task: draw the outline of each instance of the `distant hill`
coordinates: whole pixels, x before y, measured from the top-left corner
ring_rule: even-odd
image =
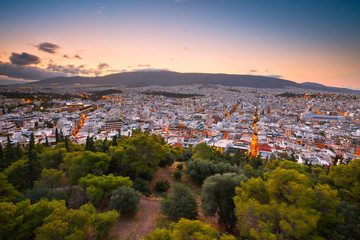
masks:
[[[177,86],[181,85],[206,84],[229,86],[235,86],[257,88],[284,89],[285,88],[299,88],[329,91],[354,92],[359,92],[349,89],[328,87],[320,84],[312,83],[304,83],[300,84],[295,82],[272,77],[249,75],[216,74],[200,73],[182,73],[167,71],[143,71],[139,72],[127,72],[114,74],[98,77],[82,77],[78,76],[74,77],[59,77],[47,79],[36,82],[36,84],[54,84],[58,85],[81,84],[108,85],[123,85],[132,87],[156,85],[163,86]]]

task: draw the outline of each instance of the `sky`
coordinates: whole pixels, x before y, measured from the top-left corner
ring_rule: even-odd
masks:
[[[360,89],[360,0],[354,0],[115,0],[76,0],[30,1],[2,0],[0,4],[0,79],[11,80],[39,80],[59,76],[100,76],[119,72],[145,70],[166,70],[182,72],[245,74],[272,76],[297,82],[314,82],[330,86]]]

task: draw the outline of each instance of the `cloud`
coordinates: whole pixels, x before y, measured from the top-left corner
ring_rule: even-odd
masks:
[[[136,66],[139,67],[147,67],[145,68],[150,67],[152,66],[149,64],[140,64]]]
[[[100,15],[101,15],[103,11],[106,7],[104,6],[100,7],[102,8],[97,9],[97,14]]]
[[[73,58],[79,59],[83,59],[77,54],[73,56],[75,57]]]
[[[101,71],[100,70],[89,68],[91,69],[86,69],[84,65],[77,66],[73,65],[66,65],[66,66],[49,63],[47,69],[53,72],[56,72],[72,76],[75,75],[97,75],[101,74]]]
[[[106,63],[99,63],[98,68],[99,70],[100,68],[100,70],[104,68],[108,68],[110,66]]]
[[[48,53],[55,54],[60,47],[58,45],[51,43],[47,42],[43,42],[36,46],[37,45],[35,45],[38,49],[39,50],[43,51]]]
[[[64,53],[63,58],[71,58],[66,54],[65,55]]]
[[[187,2],[187,0],[174,0],[175,3],[182,3]]]
[[[2,75],[6,76],[10,78],[18,78],[30,80],[39,80],[56,77],[63,76],[64,76],[64,74],[56,72],[52,72],[48,70],[32,66],[20,66],[8,63],[0,63],[0,75]]]
[[[249,71],[252,73],[257,73],[258,71],[253,69]]]
[[[9,59],[10,59],[11,63],[17,65],[25,66],[26,65],[36,64],[40,63],[40,61],[39,57],[23,52],[21,53],[23,54],[18,54],[13,52]]]

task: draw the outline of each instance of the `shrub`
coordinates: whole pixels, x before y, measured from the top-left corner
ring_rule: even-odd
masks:
[[[174,175],[175,179],[180,180],[182,176],[182,172],[178,170],[174,172]]]
[[[123,186],[114,190],[112,193],[111,199],[109,205],[110,209],[114,209],[118,211],[122,214],[126,214],[131,215],[135,214],[138,210],[138,205],[140,201],[140,193],[132,188]]]
[[[138,178],[137,180],[136,178],[133,184],[133,188],[141,193],[145,196],[147,197],[151,195],[152,193],[150,188],[148,184],[144,179]]]
[[[181,162],[180,164],[178,164],[176,168],[179,170],[182,170],[184,166]]]
[[[160,180],[155,183],[155,188],[156,190],[161,192],[165,192],[170,188],[170,184],[168,180],[164,179],[165,180]]]
[[[189,188],[182,184],[177,183],[173,185],[171,197],[168,199],[161,202],[161,211],[171,219],[175,220],[179,220],[181,218],[195,219],[198,215],[197,209],[198,209],[197,203],[195,197],[191,193]]]

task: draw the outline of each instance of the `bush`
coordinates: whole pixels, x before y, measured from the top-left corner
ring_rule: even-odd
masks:
[[[133,188],[141,193],[145,196],[147,197],[151,195],[152,193],[152,192],[148,184],[144,179],[138,178],[137,180],[136,178],[133,184]]]
[[[138,210],[138,205],[140,201],[140,193],[132,188],[123,186],[114,190],[112,193],[111,199],[109,205],[110,209],[114,209],[118,211],[122,214],[134,215]]]
[[[165,180],[160,180],[155,183],[155,188],[156,190],[161,192],[165,192],[170,188],[170,184],[168,180],[164,179]]]
[[[179,170],[182,170],[184,166],[181,162],[180,164],[178,164],[176,168]]]
[[[139,177],[147,181],[151,181],[154,177],[154,173],[153,170],[151,170],[144,172],[140,172],[139,175]]]
[[[171,197],[168,199],[161,202],[161,211],[171,219],[175,220],[179,220],[181,218],[195,219],[198,215],[197,209],[198,209],[197,203],[195,197],[191,193],[189,188],[182,184],[177,183],[173,185]]]
[[[166,158],[166,159],[159,162],[159,166],[162,167],[170,166],[175,162],[176,158],[176,156],[174,154],[170,153]]]
[[[174,176],[176,180],[180,180],[182,176],[182,172],[178,170],[174,172]]]

